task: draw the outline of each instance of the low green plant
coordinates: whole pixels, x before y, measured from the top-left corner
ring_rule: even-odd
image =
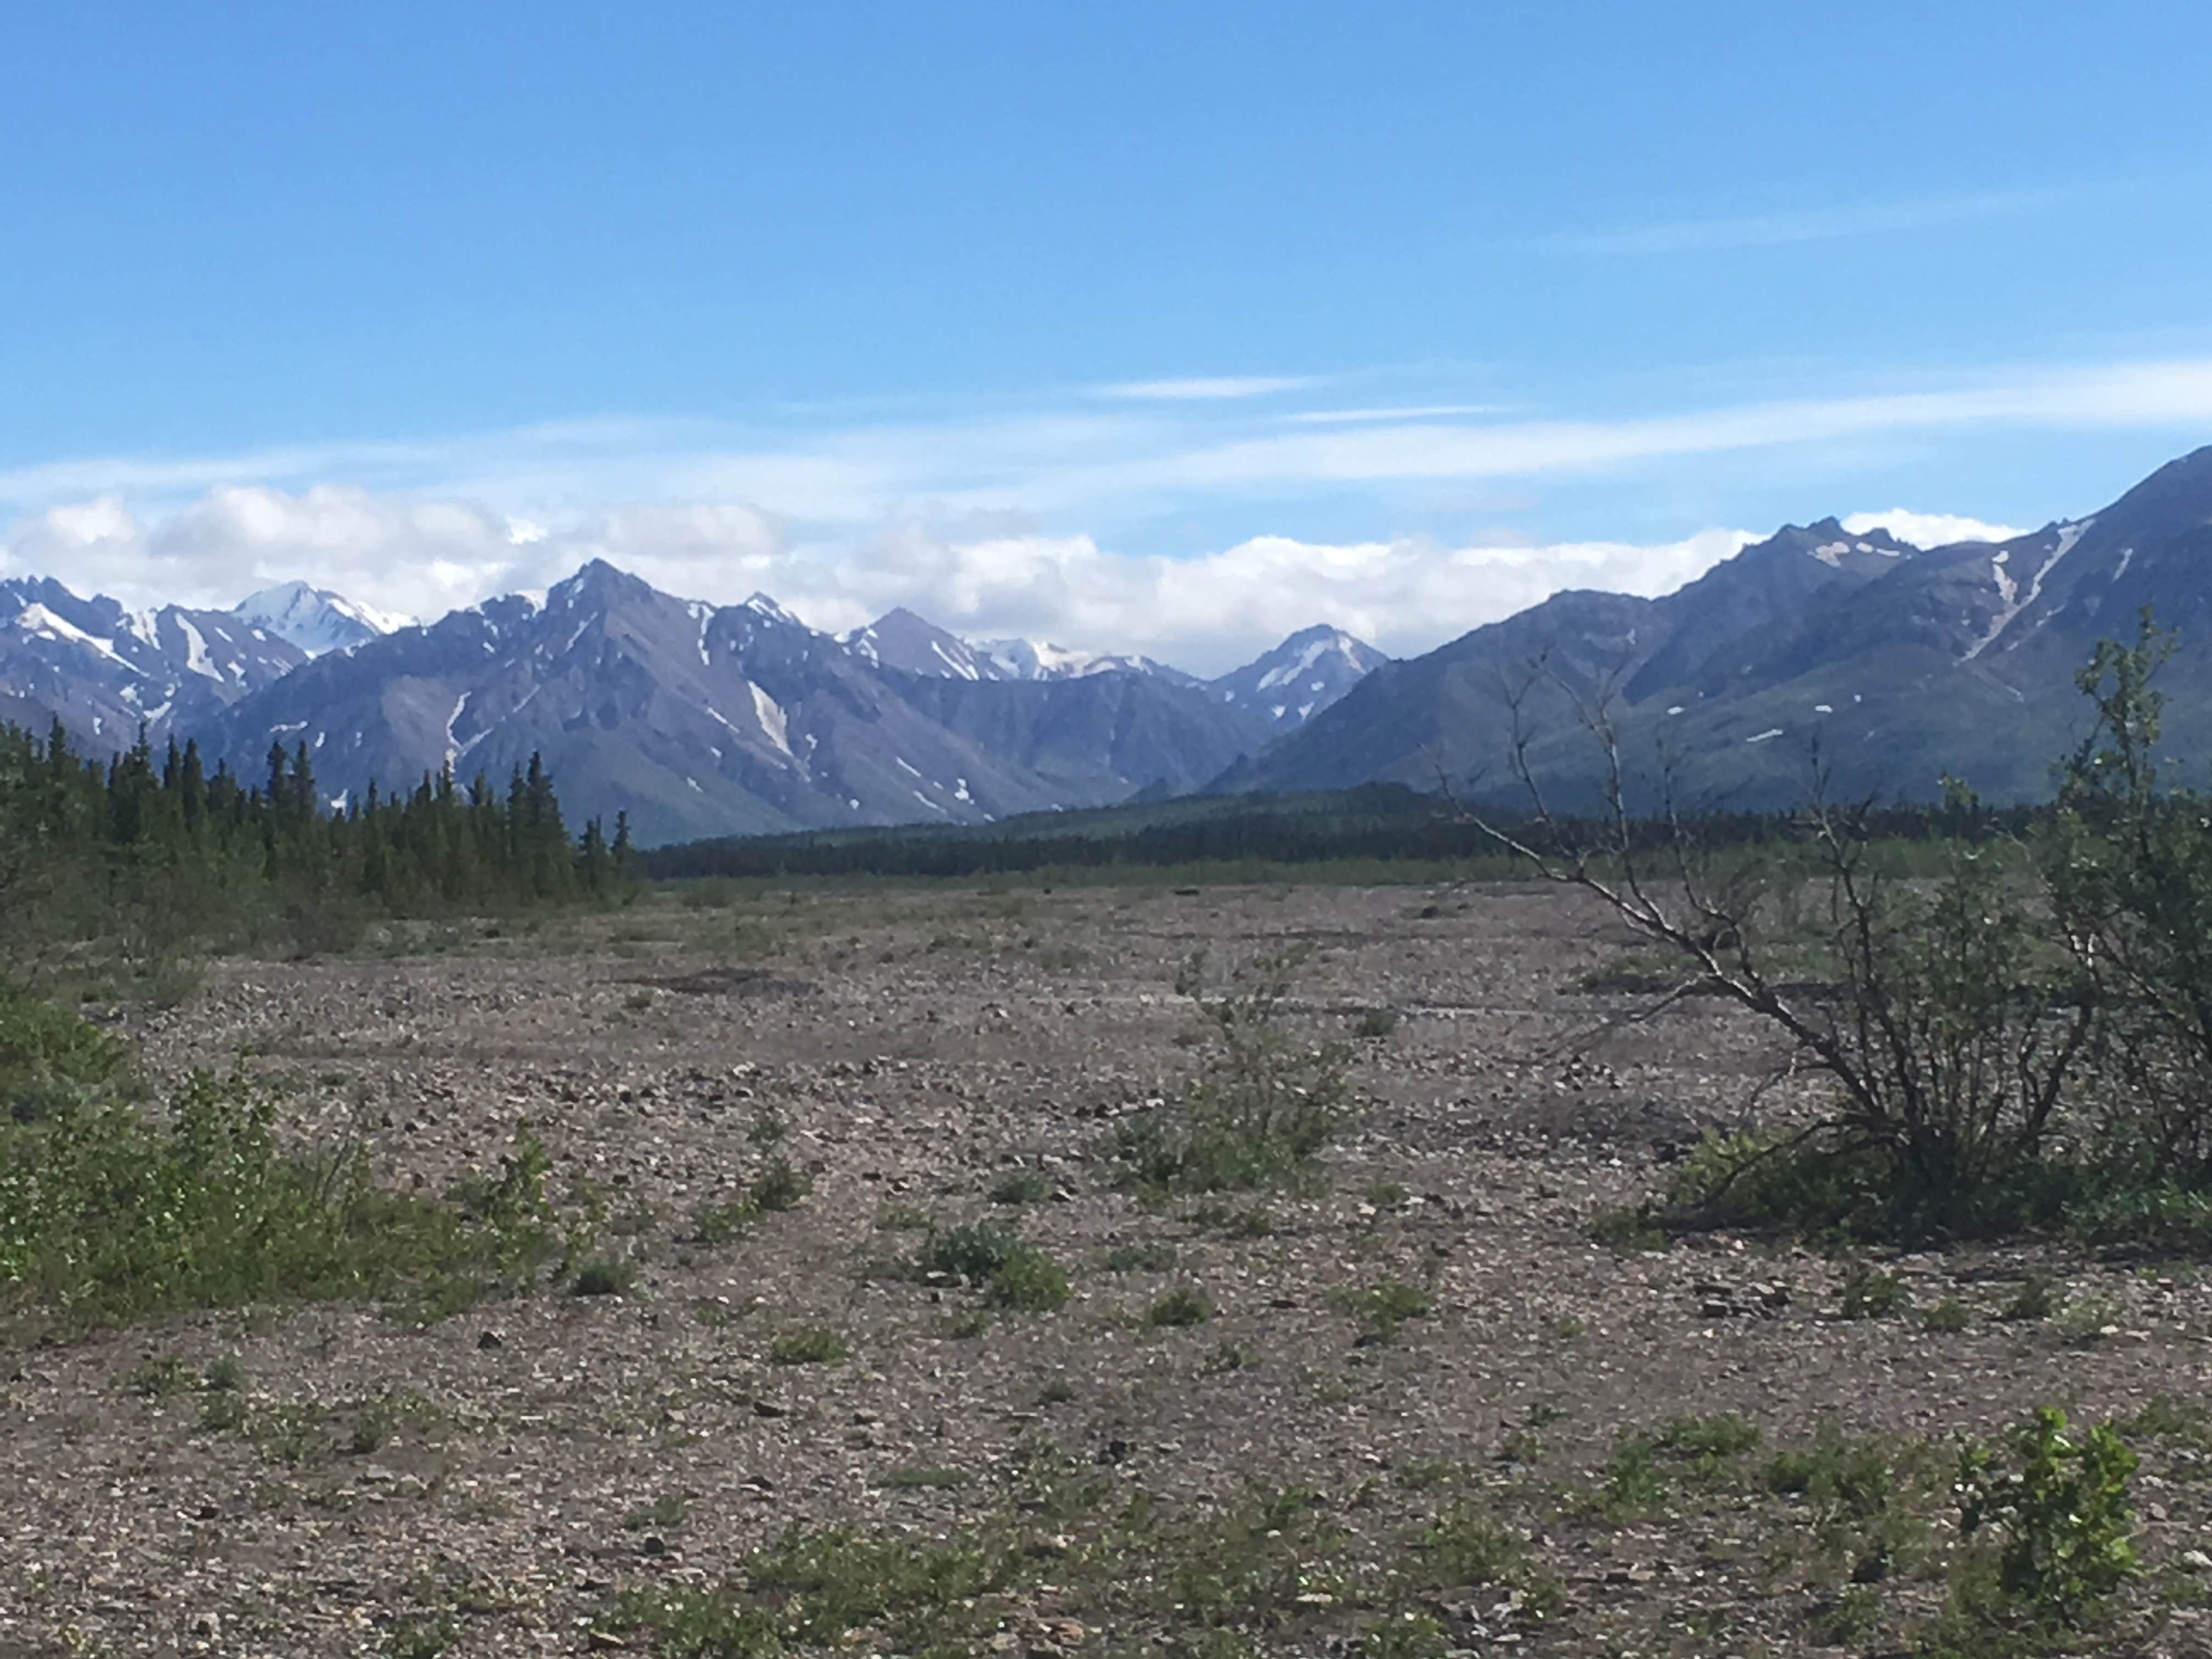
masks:
[[[2001,1311],[1999,1316],[2007,1322],[2039,1322],[2051,1316],[2059,1304],[2057,1288],[2051,1278],[2039,1273],[2031,1273],[2022,1282],[2019,1289]]]
[[[573,1294],[582,1298],[627,1295],[635,1283],[635,1268],[627,1259],[600,1254],[581,1262],[570,1287]]]
[[[1162,1273],[1171,1271],[1180,1261],[1180,1253],[1175,1245],[1163,1241],[1152,1241],[1143,1243],[1116,1246],[1107,1250],[1099,1259],[1099,1266],[1105,1271],[1114,1273],[1146,1272]]]
[[[1178,980],[1178,990],[1190,999],[1199,1019],[1194,1042],[1205,1052],[1200,1072],[1177,1105],[1136,1115],[1118,1126],[1110,1150],[1129,1185],[1163,1191],[1204,1194],[1263,1187],[1312,1185],[1317,1154],[1348,1126],[1353,1115],[1349,1048],[1342,1042],[1307,1043],[1294,1036],[1282,1024],[1290,978],[1302,956],[1294,952],[1260,958],[1233,972],[1227,992],[1211,995],[1204,984],[1202,957],[1193,957]]]
[[[1956,1297],[1948,1297],[1922,1315],[1922,1322],[1926,1329],[1946,1334],[1961,1333],[1971,1328],[1972,1311],[1968,1304]]]
[[[1212,1318],[1214,1311],[1212,1300],[1201,1289],[1184,1285],[1168,1291],[1152,1302],[1146,1314],[1146,1323],[1155,1328],[1183,1328],[1205,1323]]]
[[[770,1345],[769,1358],[773,1364],[788,1365],[842,1363],[850,1357],[849,1346],[840,1334],[825,1327],[800,1328],[777,1336]]]
[[[1022,1238],[1016,1229],[994,1223],[966,1224],[941,1232],[933,1230],[926,1238],[915,1264],[918,1272],[951,1276],[982,1291],[992,1305],[1023,1311],[1052,1311],[1066,1303],[1072,1292],[1065,1270],[1037,1246]]]
[[[1051,1184],[1034,1170],[1017,1170],[1009,1172],[994,1182],[988,1189],[988,1197],[992,1203],[1006,1206],[1019,1206],[1040,1202],[1051,1195]]]
[[[2023,1610],[2042,1619],[2075,1626],[2090,1618],[2142,1568],[2131,1539],[2134,1517],[2130,1486],[2140,1462],[2110,1422],[2070,1435],[2065,1413],[2049,1406],[2038,1408],[1995,1446],[1969,1444],[1960,1449],[1957,1475],[1961,1535],[1970,1542],[1986,1528],[1996,1534],[1996,1606],[1987,1610],[2001,1615]]]
[[[129,1047],[76,1014],[0,986],[0,1116],[27,1123],[51,1115],[82,1091],[107,1082],[128,1062]]]
[[[749,1195],[753,1207],[762,1212],[777,1212],[794,1208],[811,1192],[811,1180],[793,1167],[788,1159],[780,1155],[772,1158],[752,1185]]]
[[[623,1518],[623,1526],[629,1530],[670,1531],[681,1525],[688,1512],[689,1500],[681,1493],[665,1492],[626,1513]]]
[[[185,1082],[159,1121],[116,1100],[88,1102],[40,1125],[0,1125],[0,1315],[13,1313],[46,1328],[80,1328],[183,1309],[319,1300],[404,1301],[435,1311],[465,1304],[486,1293],[529,1287],[549,1264],[567,1263],[589,1236],[589,1218],[564,1228],[543,1191],[550,1160],[526,1125],[501,1175],[465,1182],[453,1204],[380,1188],[372,1182],[367,1148],[356,1141],[313,1153],[279,1143],[276,1099],[243,1076],[198,1073]]]
[[[1912,1299],[1910,1289],[1899,1275],[1872,1268],[1863,1268],[1850,1275],[1843,1287],[1840,1307],[1842,1316],[1848,1320],[1879,1319],[1899,1313],[1911,1307]]]
[[[1392,1340],[1407,1322],[1428,1316],[1432,1305],[1429,1293],[1417,1286],[1393,1279],[1361,1288],[1343,1287],[1331,1292],[1328,1300],[1335,1310],[1358,1321],[1366,1327],[1366,1340],[1380,1341]]]

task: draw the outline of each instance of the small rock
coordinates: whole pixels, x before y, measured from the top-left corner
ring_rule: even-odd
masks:
[[[765,1419],[782,1419],[790,1415],[790,1407],[781,1403],[765,1399],[756,1399],[752,1403],[752,1409],[756,1416]]]
[[[2193,1549],[2182,1553],[2179,1559],[2182,1565],[2193,1571],[2212,1571],[2212,1556],[2201,1550]]]
[[[495,1330],[486,1329],[477,1337],[477,1346],[479,1351],[492,1351],[503,1347],[503,1338]]]

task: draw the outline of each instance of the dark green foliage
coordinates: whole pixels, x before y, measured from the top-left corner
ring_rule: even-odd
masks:
[[[580,1267],[571,1286],[572,1294],[583,1297],[626,1295],[634,1284],[635,1273],[628,1262],[611,1255],[595,1255],[584,1261]]]
[[[0,723],[0,967],[21,973],[69,944],[100,938],[139,969],[154,972],[192,949],[248,938],[281,937],[302,952],[344,947],[373,918],[628,897],[639,882],[625,824],[610,843],[596,820],[574,841],[565,830],[550,775],[537,757],[517,769],[503,797],[483,776],[464,787],[448,771],[403,795],[369,791],[337,806],[320,793],[307,748],[271,750],[265,779],[250,783],[220,768],[209,775],[194,744],[156,757],[144,739],[106,762],[77,754],[58,724],[45,738]]]
[[[1911,1305],[1911,1291],[1899,1276],[1873,1268],[1862,1268],[1851,1275],[1843,1288],[1840,1308],[1843,1317],[1853,1320],[1881,1318],[1904,1311]]]
[[[1202,1291],[1194,1286],[1179,1286],[1163,1294],[1152,1304],[1146,1315],[1146,1323],[1157,1328],[1180,1328],[1201,1324],[1212,1319],[1214,1310],[1211,1298]]]
[[[1032,1170],[1013,1170],[994,1181],[987,1195],[995,1204],[1016,1206],[1038,1202],[1050,1196],[1052,1189],[1049,1183],[1040,1175]]]
[[[0,1114],[23,1122],[44,1115],[70,1100],[76,1091],[106,1082],[129,1058],[127,1047],[79,1017],[0,987]]]
[[[940,1233],[933,1229],[925,1240],[915,1265],[919,1273],[949,1275],[982,1290],[992,1304],[1021,1311],[1052,1311],[1066,1303],[1072,1291],[1065,1271],[1037,1246],[1022,1238],[1016,1229],[992,1222],[962,1225]]]

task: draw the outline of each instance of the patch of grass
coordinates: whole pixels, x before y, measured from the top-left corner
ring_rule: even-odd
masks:
[[[1353,1036],[1364,1040],[1378,1040],[1388,1037],[1397,1029],[1401,1016],[1394,1010],[1384,1008],[1374,1008],[1364,1011],[1355,1023],[1353,1028]]]
[[[990,1202],[1005,1206],[1018,1206],[1040,1202],[1052,1195],[1051,1184],[1034,1170],[1018,1170],[1009,1172],[993,1183],[987,1193]]]
[[[772,1158],[750,1189],[750,1198],[754,1207],[761,1212],[777,1212],[794,1208],[811,1192],[811,1180],[796,1169],[787,1159],[779,1155]]]
[[[1211,996],[1203,986],[1203,959],[1194,957],[1177,982],[1200,1017],[1193,1041],[1205,1054],[1199,1075],[1177,1104],[1126,1119],[1117,1127],[1109,1150],[1128,1186],[1162,1192],[1205,1194],[1268,1187],[1310,1188],[1316,1182],[1318,1154],[1349,1125],[1355,1112],[1346,1043],[1307,1044],[1285,1028],[1284,1006],[1297,953],[1261,958],[1234,973],[1226,994]]]
[[[1972,1326],[1972,1310],[1969,1304],[1956,1297],[1948,1297],[1922,1315],[1922,1323],[1926,1329],[1946,1334],[1958,1334],[1967,1330]]]
[[[2029,1274],[2000,1312],[1999,1318],[2014,1322],[2036,1322],[2050,1317],[2057,1310],[2059,1301],[2057,1285],[2051,1278],[2039,1273]]]
[[[978,1223],[929,1233],[915,1263],[921,1273],[945,1274],[982,1291],[992,1305],[1023,1311],[1049,1311],[1063,1306],[1072,1294],[1066,1272],[1041,1249],[1023,1238],[1015,1229],[993,1223]]]
[[[1672,1243],[1654,1210],[1649,1204],[1600,1210],[1589,1224],[1589,1232],[1594,1241],[1623,1253],[1665,1253]]]
[[[1407,1322],[1426,1316],[1431,1310],[1431,1299],[1425,1291],[1401,1281],[1387,1280],[1363,1288],[1340,1288],[1328,1295],[1329,1304],[1338,1312],[1358,1320],[1366,1327],[1369,1340],[1390,1341]]]
[[[1412,1195],[1402,1183],[1385,1181],[1374,1182],[1366,1188],[1364,1194],[1364,1201],[1380,1212],[1392,1212],[1404,1207]]]
[[[1214,1310],[1211,1298],[1200,1288],[1187,1285],[1176,1287],[1154,1300],[1146,1311],[1146,1323],[1154,1328],[1185,1328],[1204,1323],[1212,1319]]]
[[[633,1509],[623,1516],[623,1526],[629,1530],[672,1531],[682,1524],[688,1510],[689,1500],[680,1493],[662,1493],[647,1504]]]
[[[1163,1241],[1152,1241],[1143,1243],[1116,1246],[1107,1250],[1099,1259],[1099,1266],[1105,1271],[1114,1273],[1146,1272],[1163,1273],[1173,1270],[1180,1261],[1180,1253],[1174,1244]]]
[[[910,1205],[893,1204],[885,1206],[875,1217],[872,1225],[880,1231],[926,1231],[933,1224],[929,1212]]]
[[[1843,1287],[1840,1305],[1841,1316],[1848,1320],[1878,1319],[1903,1312],[1912,1305],[1911,1291],[1900,1276],[1877,1269],[1864,1268],[1854,1273]]]
[[[202,1073],[185,1082],[158,1121],[119,1102],[85,1103],[39,1125],[0,1124],[0,1315],[15,1314],[40,1329],[76,1330],[187,1309],[313,1301],[404,1301],[436,1314],[497,1290],[528,1288],[548,1265],[569,1261],[586,1241],[589,1220],[563,1227],[544,1189],[550,1160],[526,1127],[501,1175],[466,1182],[451,1204],[374,1185],[366,1147],[353,1142],[316,1154],[280,1145],[276,1099],[238,1073],[222,1079]]]
[[[772,1363],[781,1365],[841,1364],[851,1357],[848,1345],[839,1333],[821,1326],[795,1329],[775,1338],[770,1345],[769,1358]]]
[[[187,1362],[175,1356],[161,1356],[143,1361],[123,1380],[125,1390],[146,1398],[166,1398],[185,1391],[195,1384],[198,1377]]]
[[[2107,1297],[2084,1295],[2069,1299],[2050,1319],[2051,1327],[2062,1340],[2074,1346],[2090,1346],[2117,1331],[2122,1311],[2118,1304]]]

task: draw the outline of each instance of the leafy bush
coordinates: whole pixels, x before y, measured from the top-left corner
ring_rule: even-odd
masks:
[[[1282,1025],[1284,1007],[1298,953],[1262,957],[1232,973],[1230,991],[1216,997],[1204,988],[1202,957],[1194,957],[1177,981],[1177,989],[1192,1000],[1199,1022],[1195,1039],[1206,1050],[1200,1073],[1176,1107],[1143,1114],[1118,1126],[1112,1150],[1133,1184],[1167,1191],[1206,1193],[1310,1182],[1318,1153],[1349,1124],[1354,1100],[1347,1076],[1351,1051],[1343,1042],[1304,1043]]]
[[[1210,1297],[1201,1290],[1193,1286],[1179,1286],[1159,1296],[1146,1310],[1146,1323],[1155,1328],[1182,1328],[1205,1323],[1212,1317],[1214,1310]]]
[[[773,1363],[784,1365],[843,1363],[850,1355],[849,1347],[841,1334],[825,1327],[802,1328],[778,1336],[771,1344],[769,1358]]]
[[[919,1272],[946,1274],[984,1291],[992,1304],[1018,1310],[1048,1311],[1065,1304],[1072,1292],[1065,1271],[1037,1246],[1022,1238],[1018,1230],[995,1223],[965,1224],[940,1233],[933,1229],[924,1242],[915,1265]]]
[[[2024,1611],[2069,1625],[2082,1621],[2141,1569],[2130,1537],[2134,1515],[2128,1489],[2139,1462],[2112,1424],[2097,1425],[2084,1435],[2069,1437],[2066,1414],[2056,1407],[2044,1406],[2011,1431],[1999,1449],[1970,1444],[1959,1455],[1960,1533],[1970,1540],[1987,1527],[1998,1534],[1996,1613]]]
[[[0,1310],[69,1329],[176,1310],[270,1301],[410,1298],[447,1309],[495,1289],[525,1286],[550,1262],[568,1261],[586,1241],[576,1230],[562,1231],[544,1194],[545,1151],[526,1131],[501,1176],[468,1182],[459,1206],[375,1188],[364,1148],[350,1143],[317,1155],[278,1146],[275,1103],[240,1074],[222,1079],[202,1073],[184,1084],[161,1122],[119,1103],[82,1103],[40,1125],[0,1127]]]
[[[0,988],[0,1113],[24,1123],[48,1115],[73,1098],[74,1091],[100,1085],[114,1076],[129,1057],[129,1048],[78,1016]]]
[[[1425,1316],[1432,1309],[1429,1293],[1416,1286],[1395,1280],[1389,1280],[1362,1289],[1340,1289],[1330,1293],[1329,1303],[1339,1312],[1358,1319],[1367,1327],[1370,1340],[1387,1341],[1395,1337],[1401,1327],[1411,1320]]]

